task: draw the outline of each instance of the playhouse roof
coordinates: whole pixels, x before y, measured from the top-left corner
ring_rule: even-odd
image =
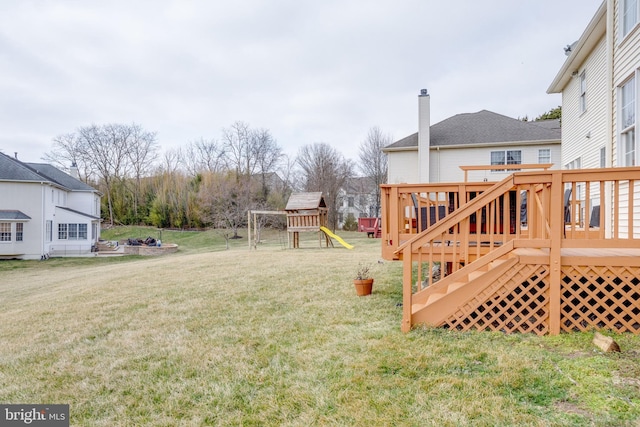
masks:
[[[302,193],[292,193],[289,199],[285,209],[286,211],[305,210],[322,208],[326,208],[325,202],[321,192],[306,192]]]

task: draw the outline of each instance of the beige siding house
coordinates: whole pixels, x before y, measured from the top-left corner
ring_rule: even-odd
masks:
[[[423,90],[418,98],[419,110],[419,131],[393,143],[382,150],[387,154],[389,171],[388,183],[423,183],[460,182],[464,180],[465,174],[460,166],[485,166],[507,164],[553,164],[552,168],[560,168],[561,158],[561,140],[560,123],[556,120],[536,122],[525,122],[485,110],[474,113],[456,115],[430,126],[430,96]],[[480,170],[467,172],[468,181],[500,181],[513,171],[501,170]]]

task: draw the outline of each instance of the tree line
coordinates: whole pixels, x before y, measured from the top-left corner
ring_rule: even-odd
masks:
[[[103,194],[101,207],[103,220],[110,224],[135,225],[150,225],[162,228],[216,228],[229,237],[237,236],[239,229],[246,226],[247,210],[283,210],[292,191],[322,191],[329,211],[329,226],[336,229],[338,207],[341,203],[340,192],[347,180],[356,175],[366,176],[377,190],[376,195],[379,207],[379,184],[386,182],[387,164],[382,148],[393,141],[377,127],[371,128],[365,140],[360,143],[358,163],[347,159],[329,144],[320,142],[302,146],[294,159],[286,156],[269,129],[253,128],[247,123],[238,121],[223,129],[219,139],[201,139],[161,153],[156,133],[145,129],[137,124],[110,124],[85,126],[54,138],[51,149],[42,159],[62,170],[69,171],[72,165],[76,168],[80,179],[96,188]],[[263,218],[264,223],[275,219]]]

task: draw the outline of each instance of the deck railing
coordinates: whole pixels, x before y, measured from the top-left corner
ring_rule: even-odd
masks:
[[[424,243],[424,237],[438,224],[443,233],[435,237],[436,242],[442,241],[444,246],[454,241],[472,244],[474,251],[457,251],[465,256],[481,255],[485,246],[493,247],[512,239],[547,240],[551,238],[551,218],[558,219],[558,233],[564,247],[584,246],[583,240],[594,240],[589,244],[601,247],[624,247],[637,245],[640,232],[640,168],[612,168],[604,169],[517,172],[499,183],[382,184],[382,252],[384,259],[400,259],[398,249],[410,240],[414,248]],[[469,258],[461,258],[461,262],[468,262]],[[492,189],[491,196],[483,193]],[[420,240],[415,239],[420,234]]]
[[[434,283],[433,265],[439,265],[441,276],[451,274],[510,242],[509,247],[543,249],[549,264],[550,300],[559,302],[550,311],[559,311],[561,272],[561,252],[565,248],[640,248],[640,168],[616,168],[612,169],[568,170],[518,172],[498,183],[424,184],[382,185],[382,254],[387,259],[402,259],[404,263],[403,283],[404,309],[410,313],[413,294]],[[550,331],[559,331],[559,316],[554,313]]]

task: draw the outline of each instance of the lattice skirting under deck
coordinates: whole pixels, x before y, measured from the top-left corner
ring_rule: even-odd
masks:
[[[561,330],[567,332],[605,329],[620,332],[640,333],[640,267],[606,266],[562,266],[560,313]],[[507,333],[520,332],[532,332],[542,336],[549,332],[549,270],[547,265],[520,264],[506,275],[462,306],[444,322],[442,326],[462,331],[470,329],[500,331]]]

